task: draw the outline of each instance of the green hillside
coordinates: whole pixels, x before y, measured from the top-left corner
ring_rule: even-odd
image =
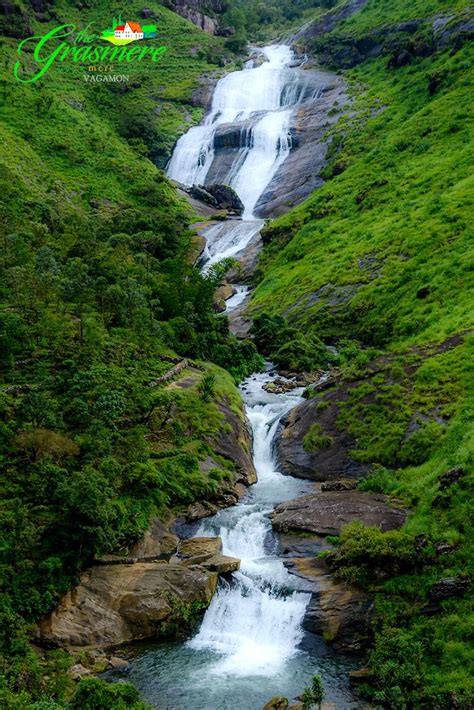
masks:
[[[94,24],[98,32],[108,27],[120,9],[101,1],[79,11],[79,3],[58,2],[53,5],[14,4],[4,16],[0,102],[1,281],[0,294],[0,456],[2,468],[0,522],[0,707],[5,708],[63,708],[76,686],[65,672],[74,660],[60,651],[37,653],[28,642],[30,626],[54,606],[95,554],[120,550],[141,536],[153,513],[165,517],[197,500],[214,500],[234,480],[234,467],[213,450],[214,437],[229,430],[221,410],[222,403],[241,415],[235,380],[261,363],[251,343],[240,343],[228,333],[226,322],[215,318],[212,302],[219,273],[204,278],[192,264],[191,209],[179,199],[161,170],[177,137],[203,115],[192,93],[201,86],[201,77],[215,75],[224,56],[221,41],[199,31],[193,25],[154,2],[147,6],[158,29],[157,45],[168,49],[156,64],[129,65],[130,81],[113,84],[85,82],[88,66],[55,63],[41,79],[27,85],[13,79],[19,39],[45,33],[62,23]],[[127,684],[112,687],[100,681],[79,689],[68,707],[141,708],[137,692]],[[169,356],[190,357],[194,384],[183,389],[151,384],[171,368]],[[21,51],[22,76],[30,76],[34,66],[31,42]],[[219,467],[205,473],[200,463],[211,455]],[[143,5],[135,3],[126,10],[138,19]]]
[[[473,700],[472,659],[468,627],[472,622],[472,593],[447,599],[429,613],[429,587],[443,577],[470,578],[472,574],[473,387],[473,202],[473,52],[465,28],[470,20],[461,3],[371,3],[327,34],[309,38],[308,46],[334,68],[343,68],[353,102],[345,109],[330,136],[324,185],[301,205],[267,226],[250,311],[254,315],[257,341],[263,332],[268,354],[293,367],[321,365],[328,361],[320,342],[336,347],[341,386],[337,426],[353,438],[352,459],[373,467],[361,488],[398,495],[413,510],[404,529],[419,550],[405,571],[396,541],[358,528],[348,529],[341,541],[341,575],[364,584],[377,593],[376,644],[369,661],[376,674],[365,695],[379,706],[394,708],[469,708]],[[434,14],[449,16],[442,40],[431,29]],[[393,556],[389,580],[381,583],[379,566]],[[398,22],[429,17],[407,32],[396,27]],[[447,471],[460,469],[459,481],[450,484]],[[318,395],[320,411],[327,406],[324,395]],[[377,44],[380,57],[367,57]],[[274,333],[275,348],[271,347],[268,332]]]

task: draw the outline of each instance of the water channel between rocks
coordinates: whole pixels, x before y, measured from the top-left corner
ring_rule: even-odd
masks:
[[[287,571],[279,554],[278,540],[271,527],[269,516],[276,504],[311,491],[314,484],[278,473],[273,448],[274,439],[282,416],[302,401],[302,388],[297,388],[282,394],[269,393],[262,387],[278,375],[269,363],[264,372],[255,374],[241,384],[241,391],[254,439],[254,461],[259,480],[236,506],[222,510],[189,530],[193,536],[221,536],[224,554],[241,558],[241,568],[227,580],[221,578],[218,589],[198,629],[185,641],[139,645],[135,647],[128,677],[139,687],[143,698],[153,706],[162,710],[223,710],[227,709],[260,710],[270,697],[281,694],[291,698],[297,697],[314,674],[319,672],[323,679],[327,700],[335,703],[337,710],[359,707],[348,689],[347,673],[355,662],[328,648],[320,638],[303,630],[303,621],[310,596],[310,584]],[[255,68],[250,64],[242,71],[231,73],[217,83],[211,110],[202,125],[190,129],[178,142],[168,169],[169,176],[184,184],[205,184],[215,160],[215,137],[218,130],[227,124],[240,125],[245,134],[221,182],[231,185],[239,195],[245,207],[242,220],[231,220],[211,226],[204,231],[207,242],[204,258],[207,268],[226,256],[237,256],[259,232],[262,222],[254,216],[255,206],[291,149],[290,119],[304,92],[299,74],[289,67],[294,56],[287,45],[273,45],[262,50],[267,61]],[[238,307],[248,294],[248,286],[237,285],[235,294],[227,303],[228,313]]]

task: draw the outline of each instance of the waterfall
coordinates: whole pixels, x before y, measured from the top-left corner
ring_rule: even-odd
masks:
[[[262,221],[247,221],[234,220],[230,221],[218,223],[205,230],[204,234],[206,238],[206,247],[203,255],[204,267],[205,272],[213,265],[219,261],[227,257],[232,257],[245,248],[254,237],[258,234],[263,223]]]
[[[248,66],[243,70],[230,73],[218,82],[213,96],[212,107],[203,124],[192,128],[178,140],[167,170],[169,177],[185,185],[206,184],[206,179],[215,158],[215,144],[216,132],[219,127],[251,121],[252,126],[242,126],[241,145],[233,163],[222,182],[231,185],[240,197],[245,206],[244,219],[252,219],[255,206],[259,198],[292,148],[289,130],[291,115],[304,93],[305,88],[295,71],[288,68],[293,55],[289,47],[285,45],[274,45],[261,49],[266,61],[256,68]]]
[[[213,659],[205,672],[220,679],[230,677],[249,678],[278,676],[296,654],[303,635],[302,622],[310,596],[305,582],[289,574],[277,555],[269,515],[275,504],[308,490],[311,484],[286,477],[278,472],[273,450],[273,441],[282,416],[301,401],[302,388],[278,395],[267,392],[262,386],[276,377],[269,366],[264,373],[255,374],[240,386],[253,433],[254,447],[253,455],[258,480],[241,503],[206,520],[197,532],[198,536],[220,536],[223,542],[223,552],[241,559],[240,571],[232,575],[232,582],[222,582],[205,615],[199,631],[187,644],[187,648],[205,657],[210,653]],[[213,98],[212,109],[202,125],[191,129],[178,141],[168,168],[168,176],[186,185],[203,184],[214,160],[216,131],[221,126],[218,144],[226,146],[225,127],[233,123],[231,145],[238,144],[225,180],[239,195],[245,208],[242,220],[225,220],[205,229],[206,245],[203,260],[204,271],[223,258],[237,255],[258,235],[263,222],[254,217],[255,205],[291,149],[290,126],[291,114],[306,89],[297,74],[287,67],[293,56],[288,46],[272,46],[262,49],[266,61],[256,68],[249,65],[243,70],[229,74],[218,82]],[[240,284],[228,305],[228,311],[242,303],[249,289]]]
[[[289,497],[296,488],[300,491],[309,484],[282,476],[277,470],[273,449],[273,442],[281,417],[302,400],[302,389],[298,388],[283,395],[267,393],[262,386],[275,378],[268,371],[254,375],[242,384],[241,388],[254,440],[254,462],[258,476],[258,482],[247,499],[234,508],[224,510],[202,524],[196,534],[200,536],[220,536],[223,542],[223,553],[241,558],[241,570],[234,574],[232,583],[223,583],[212,601],[197,635],[187,643],[191,649],[204,651],[209,649],[220,656],[208,672],[219,675],[224,674],[238,676],[276,676],[292,656],[298,653],[298,645],[302,637],[302,623],[309,597],[297,579],[289,574],[273,549],[271,526],[268,516],[276,503]]]
[[[275,505],[313,490],[314,484],[280,474],[274,454],[274,440],[282,417],[302,401],[302,388],[295,388],[283,394],[269,392],[263,387],[277,377],[269,363],[264,372],[252,375],[240,387],[253,437],[253,460],[259,478],[239,503],[204,520],[194,534],[198,536],[221,536],[224,554],[241,558],[240,570],[225,580],[221,578],[216,592],[197,632],[186,643],[168,642],[146,652],[131,666],[131,676],[153,707],[163,710],[184,710],[191,707],[197,710],[259,710],[272,695],[281,694],[294,699],[316,672],[322,672],[330,700],[346,710],[360,706],[350,695],[341,662],[329,657],[321,640],[315,653],[315,637],[303,635],[302,625],[312,587],[302,578],[289,574],[279,555],[278,538],[273,532],[269,516]],[[314,97],[314,92],[303,71],[290,68],[292,53],[288,46],[272,46],[262,49],[266,62],[255,68],[250,60],[245,69],[225,76],[216,86],[211,110],[202,125],[192,128],[178,141],[168,168],[169,177],[187,185],[225,182],[233,186],[244,204],[244,218],[213,223],[203,233],[207,241],[201,265],[205,271],[224,257],[236,256],[253,245],[263,224],[254,214],[259,199],[291,150],[290,125],[292,113],[306,94]],[[237,321],[250,287],[238,283],[235,294],[227,301],[227,313],[236,309]]]

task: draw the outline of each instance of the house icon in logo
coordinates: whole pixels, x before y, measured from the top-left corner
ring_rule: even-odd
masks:
[[[131,21],[123,21],[120,15],[113,18],[110,25],[107,29],[103,30],[100,38],[109,42],[115,45],[126,45],[134,41],[152,39],[156,37],[157,31],[156,25],[152,24],[148,24],[142,25],[137,22]]]
[[[127,40],[131,41],[143,39],[144,33],[140,25],[136,22],[127,22],[121,25],[117,25],[114,29],[114,37],[117,39]]]

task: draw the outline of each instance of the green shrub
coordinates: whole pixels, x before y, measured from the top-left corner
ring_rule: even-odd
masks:
[[[323,433],[323,430],[320,424],[314,422],[304,437],[303,444],[305,451],[310,452],[316,452],[323,449],[328,448],[334,444],[334,437]]]
[[[208,402],[213,399],[215,392],[215,376],[211,373],[206,373],[201,380],[198,387],[199,393],[201,398],[204,402]]]
[[[131,684],[122,682],[113,684],[107,683],[97,678],[89,678],[81,681],[76,691],[67,706],[72,710],[113,710],[147,710],[148,706],[144,703],[140,701],[138,690]]]
[[[388,578],[419,567],[423,561],[423,553],[417,551],[415,537],[401,530],[395,530],[384,532],[374,527],[365,527],[361,522],[355,522],[343,527],[340,536],[337,551],[331,563],[335,568],[337,576],[349,582],[365,586],[369,586],[382,578]]]

